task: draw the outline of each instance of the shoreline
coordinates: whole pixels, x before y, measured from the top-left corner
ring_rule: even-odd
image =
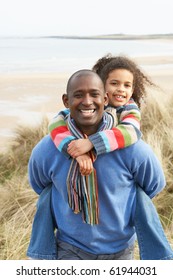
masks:
[[[169,40],[173,39],[173,33],[159,34],[135,34],[126,34],[121,33],[117,34],[106,34],[98,35],[100,34],[94,35],[83,36],[73,35],[60,35],[34,36],[3,36],[0,38],[26,38],[33,39],[37,38],[50,39],[48,38],[55,39],[66,39],[89,40],[87,39],[92,40],[163,40]]]
[[[65,91],[67,81],[71,73],[28,73],[0,74],[1,81],[0,86],[0,140],[1,147],[0,152],[6,151],[15,132],[16,127],[19,125],[33,126],[39,124],[43,116],[47,116],[50,120],[60,109],[64,108],[61,98],[62,95]],[[163,89],[163,93],[168,93],[173,94],[173,56],[161,56],[159,57],[139,57],[133,58],[137,63],[152,80],[154,82]]]

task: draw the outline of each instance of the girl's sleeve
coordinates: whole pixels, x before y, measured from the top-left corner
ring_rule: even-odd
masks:
[[[99,132],[90,136],[89,135],[89,139],[92,143],[95,149],[97,155],[110,152],[115,150],[118,149],[122,149],[131,145],[138,141],[141,138],[142,134],[140,130],[140,126],[141,114],[139,109],[136,103],[131,99],[125,106],[118,107],[117,109],[109,110],[109,108],[107,109],[107,113],[112,114],[116,112],[118,124],[114,124],[114,126],[111,130],[107,130]],[[112,117],[115,119],[115,116]]]
[[[51,120],[50,124],[49,122],[48,130],[53,141],[56,147],[59,151],[64,153],[68,158],[70,157],[68,153],[67,154],[67,150],[69,142],[76,139],[70,132],[68,129],[66,121],[69,113],[69,109],[66,109],[61,111]]]

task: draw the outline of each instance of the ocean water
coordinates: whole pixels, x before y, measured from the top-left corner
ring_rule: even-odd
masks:
[[[94,40],[68,39],[46,38],[0,38],[0,74],[5,73],[29,73],[66,72],[72,72],[82,68],[91,68],[97,59],[108,53],[115,55],[125,54],[131,57],[138,56],[144,56],[173,55],[173,45],[166,41],[160,42],[156,41],[130,40]]]

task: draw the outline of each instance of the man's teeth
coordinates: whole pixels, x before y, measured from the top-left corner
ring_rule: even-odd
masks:
[[[90,110],[81,110],[82,113],[89,114],[94,113],[94,109]]]

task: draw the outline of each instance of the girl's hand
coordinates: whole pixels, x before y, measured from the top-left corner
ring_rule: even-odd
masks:
[[[86,175],[90,175],[90,174],[93,170],[93,164],[91,159],[89,155],[86,154],[76,157],[76,161],[78,162],[80,170],[81,175],[88,176]]]
[[[77,157],[85,154],[93,148],[93,146],[89,139],[77,139],[79,140],[74,140],[69,143],[67,151],[70,156],[74,158],[76,158]]]

